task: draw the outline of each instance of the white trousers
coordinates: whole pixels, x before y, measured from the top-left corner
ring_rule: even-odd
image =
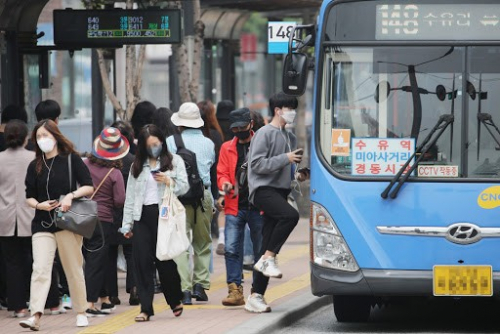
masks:
[[[74,311],[81,313],[86,311],[87,305],[86,289],[83,268],[83,262],[82,249],[83,237],[66,230],[54,233],[41,232],[35,233],[32,237],[33,253],[33,270],[31,279],[30,296],[30,305],[31,315],[38,313],[43,313],[51,283],[51,276],[56,250],[59,249],[59,255],[68,283]]]

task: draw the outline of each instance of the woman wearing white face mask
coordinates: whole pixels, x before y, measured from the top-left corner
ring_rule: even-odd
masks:
[[[81,327],[89,326],[85,311],[87,306],[85,282],[83,272],[82,237],[71,232],[57,228],[54,222],[55,209],[59,208],[63,211],[69,210],[73,199],[91,195],[93,191],[92,179],[88,169],[74,149],[73,144],[61,134],[55,122],[48,119],[37,124],[33,131],[32,140],[37,143],[35,160],[31,162],[28,168],[26,178],[26,192],[27,204],[36,210],[35,216],[32,223],[33,269],[31,280],[30,308],[32,317],[19,323],[23,327],[38,331],[50,285],[52,268],[56,250],[58,249],[62,265],[66,274],[73,303],[73,308],[78,312],[76,326]],[[71,161],[73,180],[70,186],[68,155]],[[57,201],[64,196],[61,202]]]
[[[153,305],[154,289],[154,268],[158,270],[164,296],[176,317],[182,315],[183,307],[181,302],[183,295],[181,288],[181,282],[176,263],[172,260],[161,261],[156,258],[156,245],[158,229],[159,208],[166,187],[171,187],[176,197],[185,194],[189,187],[185,166],[181,157],[168,151],[163,134],[159,128],[154,125],[147,125],[139,132],[135,159],[128,180],[127,185],[122,227],[122,232],[127,239],[132,237],[133,251],[134,271],[138,295],[140,300],[141,312],[135,319],[136,322],[149,321],[150,317],[154,315]]]

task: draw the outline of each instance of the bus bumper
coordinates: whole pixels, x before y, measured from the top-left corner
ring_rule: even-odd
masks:
[[[356,272],[348,272],[325,268],[319,266],[311,262],[311,287],[313,295],[319,296],[328,295],[355,295],[388,296],[433,296],[433,288],[432,271],[412,270],[384,270],[362,269]],[[496,287],[500,287],[500,272],[493,272],[493,284],[494,294],[496,294]]]

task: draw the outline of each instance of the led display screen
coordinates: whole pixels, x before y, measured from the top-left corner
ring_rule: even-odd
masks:
[[[54,10],[54,41],[56,46],[92,47],[120,47],[126,44],[167,44],[180,43],[182,38],[181,11],[176,9],[160,10],[125,10],[118,9],[114,10]]]

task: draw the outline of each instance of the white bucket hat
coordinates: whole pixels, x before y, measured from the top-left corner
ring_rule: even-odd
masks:
[[[190,102],[186,102],[181,105],[178,112],[174,113],[171,118],[172,123],[177,126],[182,126],[190,128],[199,128],[203,126],[204,122],[201,116],[200,111],[198,107],[195,103]]]

